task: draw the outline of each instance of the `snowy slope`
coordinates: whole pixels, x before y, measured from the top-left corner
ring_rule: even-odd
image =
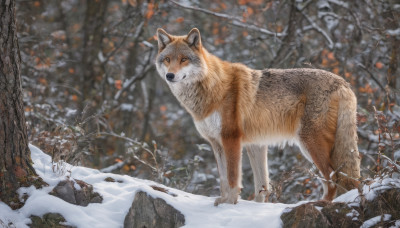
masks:
[[[35,146],[30,145],[31,155],[36,171],[50,186],[38,190],[33,187],[19,189],[20,196],[25,193],[30,196],[21,209],[13,211],[5,204],[0,201],[0,220],[5,224],[11,223],[18,227],[26,227],[32,221],[28,218],[32,215],[41,216],[49,212],[61,214],[67,221],[67,225],[92,228],[107,227],[123,227],[124,219],[133,201],[135,193],[140,190],[145,191],[152,196],[161,198],[185,215],[186,227],[281,227],[280,215],[285,208],[299,205],[265,203],[263,204],[242,200],[236,205],[228,205],[224,204],[217,207],[213,206],[215,198],[196,195],[162,186],[178,196],[176,197],[154,190],[149,185],[162,185],[146,180],[142,180],[124,175],[111,174],[88,168],[73,166],[65,163],[58,166],[51,162],[51,158]],[[93,185],[94,191],[103,196],[103,202],[90,204],[86,207],[74,205],[48,194],[60,181],[69,178],[81,180]],[[122,183],[103,181],[107,177],[111,177],[117,181],[122,181]],[[57,171],[57,167],[65,172],[53,172],[54,167]]]

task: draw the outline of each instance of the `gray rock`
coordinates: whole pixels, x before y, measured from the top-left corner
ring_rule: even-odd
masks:
[[[45,214],[41,217],[36,216],[32,216],[29,218],[33,221],[32,222],[29,226],[32,228],[41,228],[45,227],[60,228],[71,228],[74,226],[70,226],[62,224],[62,223],[66,222],[66,221],[62,215],[58,213],[49,213]]]
[[[185,223],[185,219],[182,213],[177,210],[165,202],[165,200],[158,198],[154,198],[141,191],[136,194],[134,200],[130,209],[128,213],[125,218],[124,225],[125,228],[151,228],[156,227],[171,228],[183,226]]]
[[[366,221],[372,218],[386,214],[391,215],[390,220],[386,221],[381,220],[373,227],[387,227],[394,226],[396,221],[400,219],[400,188],[386,189],[383,188],[381,192],[376,192],[377,196],[371,201],[366,200],[363,195],[359,195],[360,200],[359,204],[353,204],[324,202],[320,201],[300,205],[296,207],[287,209],[281,216],[283,227],[320,227],[345,228],[360,227]]]
[[[79,190],[75,188],[75,182],[71,180],[63,180],[49,193],[64,200],[69,203],[82,206],[86,206],[90,203],[101,203],[103,199],[98,193],[93,191],[93,186],[84,182],[80,180],[75,180],[78,185],[81,186]]]
[[[69,180],[65,180],[65,181],[58,182],[60,183],[52,190],[51,194],[60,198],[67,202],[72,204],[76,204],[75,193],[74,183],[73,182]]]
[[[312,227],[327,228],[331,227],[330,221],[324,216],[322,212],[318,209],[311,203],[306,203],[308,204],[303,204],[291,209],[290,211],[285,212],[281,215],[281,219],[283,223],[283,228],[308,228]]]

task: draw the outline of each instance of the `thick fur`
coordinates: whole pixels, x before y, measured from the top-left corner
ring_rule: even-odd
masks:
[[[200,32],[194,28],[185,36],[173,36],[158,28],[157,34],[159,50],[156,62],[157,69],[161,77],[166,80],[172,92],[191,115],[200,134],[210,142],[214,151],[220,175],[221,197],[216,200],[215,205],[222,203],[236,203],[241,189],[241,169],[242,147],[246,147],[254,175],[256,202],[263,202],[268,194],[269,182],[267,164],[267,146],[287,143],[298,145],[305,157],[317,166],[324,178],[324,200],[331,200],[335,197],[338,183],[340,189],[349,189],[357,186],[360,175],[360,160],[357,145],[356,120],[356,98],[348,83],[340,77],[326,71],[314,69],[277,69],[253,70],[242,64],[223,61],[211,54],[202,46]],[[175,75],[172,79],[167,77],[167,73]]]

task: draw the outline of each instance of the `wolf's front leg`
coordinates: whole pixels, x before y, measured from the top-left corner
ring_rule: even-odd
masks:
[[[233,151],[231,147],[235,145],[235,143],[230,144],[230,146],[223,146],[216,141],[211,142],[213,148],[217,163],[220,176],[221,196],[220,198],[217,198],[214,204],[216,206],[222,203],[236,204],[242,187],[242,183],[241,176],[242,178],[241,157],[241,150],[240,143],[233,148],[237,149]]]
[[[247,151],[250,162],[253,172],[254,179],[255,195],[255,202],[265,202],[269,194],[268,189],[269,191],[269,178],[267,158],[267,154],[268,146],[266,145],[251,145],[246,147],[246,151]]]

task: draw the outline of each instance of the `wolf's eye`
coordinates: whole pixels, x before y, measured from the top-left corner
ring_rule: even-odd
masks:
[[[185,62],[189,59],[185,57],[184,57],[181,59],[181,63]]]
[[[163,60],[169,63],[170,62],[170,58],[168,57],[167,57]]]

